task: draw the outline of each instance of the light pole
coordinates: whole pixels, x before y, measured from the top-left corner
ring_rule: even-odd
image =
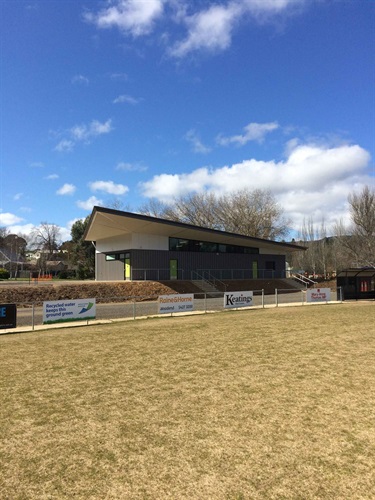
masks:
[[[16,261],[15,276],[15,280],[17,279],[18,267],[18,236],[15,236],[15,248],[16,252],[15,253],[16,257]]]

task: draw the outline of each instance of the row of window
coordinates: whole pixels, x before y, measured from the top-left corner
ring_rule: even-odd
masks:
[[[259,249],[254,247],[248,247],[210,242],[201,241],[178,238],[171,238],[169,240],[169,250],[172,251],[199,252],[211,253],[252,254],[259,254]],[[130,257],[130,253],[114,253],[105,255],[106,261],[123,260]]]
[[[178,238],[174,238],[170,237],[169,240],[169,250],[172,251],[200,252],[217,253],[226,253],[249,254],[259,254],[259,249],[252,247],[246,247],[235,245],[224,244],[211,242],[200,241]]]

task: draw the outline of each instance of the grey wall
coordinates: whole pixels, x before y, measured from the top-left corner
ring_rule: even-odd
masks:
[[[162,280],[169,280],[169,273],[170,259],[177,259],[179,269],[185,272],[179,272],[178,279],[195,279],[190,271],[203,270],[228,270],[216,278],[229,279],[253,278],[252,271],[253,261],[258,261],[258,278],[284,277],[285,267],[285,256],[275,255],[222,254],[178,252],[155,250],[130,250],[133,279]],[[124,261],[105,261],[105,254],[96,254],[96,277],[97,281],[110,280],[124,280]],[[275,261],[275,274],[270,269],[264,276],[262,272],[266,267],[266,261]],[[248,270],[248,274],[244,276],[240,272],[232,274],[228,271],[233,270]]]

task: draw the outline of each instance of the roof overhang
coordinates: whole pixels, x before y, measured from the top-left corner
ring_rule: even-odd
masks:
[[[137,233],[196,240],[245,246],[246,247],[254,247],[287,253],[295,251],[305,250],[305,247],[287,243],[278,242],[210,229],[173,221],[127,212],[126,212],[95,206],[90,217],[84,236],[85,241],[99,241],[131,233]]]

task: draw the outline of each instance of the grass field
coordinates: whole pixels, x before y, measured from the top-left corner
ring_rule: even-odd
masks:
[[[5,336],[0,338],[0,499],[232,499],[375,499],[375,303],[359,303],[242,311],[174,318],[163,318]]]

